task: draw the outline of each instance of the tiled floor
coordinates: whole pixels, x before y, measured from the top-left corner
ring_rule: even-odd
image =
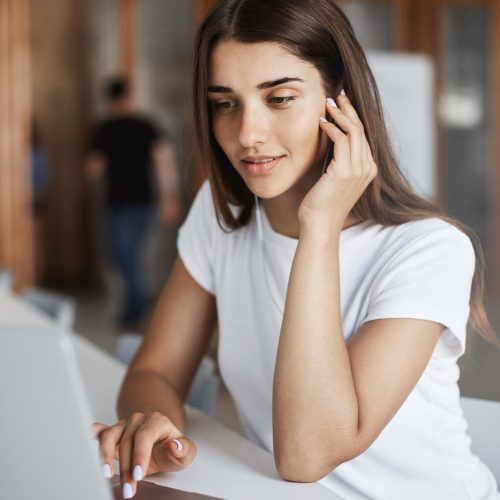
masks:
[[[120,286],[115,277],[110,276],[109,283],[109,293],[105,296],[80,295],[76,297],[78,305],[75,329],[110,353],[114,352],[117,340],[121,332],[115,322],[118,312],[118,306],[120,298]],[[500,401],[500,350],[495,348],[478,338],[473,338],[469,343],[472,348],[469,357],[462,358],[461,363],[462,373],[460,383],[462,395]],[[214,416],[217,420],[240,433],[241,429],[232,401],[226,389],[222,387]],[[491,308],[490,316],[500,335],[500,308]]]

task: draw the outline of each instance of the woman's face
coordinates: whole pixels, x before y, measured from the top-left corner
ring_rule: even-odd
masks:
[[[298,193],[306,192],[319,177],[327,146],[326,139],[319,128],[319,117],[325,114],[325,95],[320,75],[314,66],[292,55],[279,45],[271,42],[245,43],[227,41],[221,43],[212,51],[209,68],[209,79],[208,96],[212,112],[212,124],[214,135],[219,145],[251,191],[261,198],[274,198],[292,189]]]

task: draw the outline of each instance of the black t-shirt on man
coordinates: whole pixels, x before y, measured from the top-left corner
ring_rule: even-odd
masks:
[[[108,204],[112,207],[120,207],[125,205],[144,204],[149,204],[153,203],[152,170],[152,147],[160,136],[153,124],[146,118],[135,115],[120,117],[113,117],[102,122],[95,130],[93,140],[93,148],[104,156],[107,164],[106,173]]]

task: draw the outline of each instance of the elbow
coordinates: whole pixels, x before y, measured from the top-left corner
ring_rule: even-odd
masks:
[[[343,446],[333,445],[324,448],[325,443],[321,443],[324,447],[319,452],[320,446],[315,446],[310,443],[306,443],[307,447],[302,449],[286,450],[286,451],[275,446],[274,457],[277,470],[281,477],[288,481],[306,483],[316,482],[321,479],[334,470],[340,465],[353,459],[363,452],[363,447],[353,446],[351,441],[350,446]],[[333,453],[332,450],[338,450]]]
[[[303,453],[275,453],[274,457],[277,470],[281,477],[285,480],[293,482],[310,483],[318,481],[334,470],[343,463],[349,460],[349,458],[343,458],[332,455],[327,457],[321,457],[310,451]]]
[[[302,459],[299,464],[297,460],[289,460],[275,457],[275,462],[278,473],[284,480],[292,482],[308,483],[317,482],[335,469],[342,462],[331,461],[320,463]]]
[[[319,480],[326,475],[329,471],[323,473],[311,467],[305,468],[303,467],[299,469],[294,467],[289,464],[279,464],[276,462],[278,472],[282,479],[292,482],[307,483],[311,483],[315,482]]]

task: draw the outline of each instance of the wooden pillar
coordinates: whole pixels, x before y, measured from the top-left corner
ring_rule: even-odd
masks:
[[[411,43],[411,35],[412,15],[411,17],[412,4],[411,0],[395,0],[395,23],[396,43],[395,45],[398,51],[402,52],[406,52],[410,51]]]
[[[31,90],[28,0],[0,0],[0,265],[10,268],[15,273],[16,287],[20,289],[33,283],[34,275],[33,227],[31,207],[30,158],[31,112]]]
[[[214,3],[215,0],[195,0],[194,21],[195,22],[194,29],[194,34],[207,15],[208,12]],[[195,161],[194,177],[191,183],[192,185],[192,194],[195,194],[200,186],[202,185],[206,178],[204,171],[202,167],[202,161],[196,153],[194,163]],[[193,137],[193,144],[195,141]]]
[[[214,0],[195,0],[195,23],[197,27],[202,23],[209,10],[212,6],[214,4]]]
[[[491,94],[493,114],[492,134],[491,139],[492,146],[491,155],[492,161],[490,198],[491,200],[491,227],[490,231],[492,244],[491,245],[491,263],[493,280],[489,280],[489,285],[492,297],[500,300],[500,96],[498,90],[500,87],[500,0],[491,0],[491,20],[492,24],[491,28],[490,59],[492,66],[492,79]]]
[[[119,44],[120,50],[120,73],[133,85],[136,64],[137,42],[137,0],[120,0],[119,7],[119,32],[120,40]]]
[[[50,173],[46,207],[41,222],[40,246],[42,250],[42,270],[40,278],[45,287],[70,287],[80,283],[88,278],[87,268],[89,256],[87,245],[85,211],[85,181],[83,166],[88,147],[89,123],[87,55],[87,2],[68,0],[31,0],[31,28],[33,59],[33,105],[35,121],[40,133],[40,142],[48,158]]]

